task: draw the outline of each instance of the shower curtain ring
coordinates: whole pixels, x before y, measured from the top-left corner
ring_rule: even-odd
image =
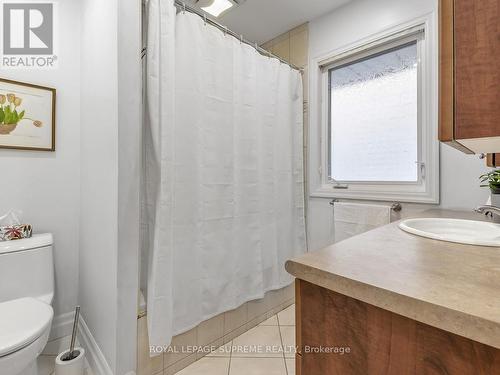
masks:
[[[228,30],[227,26],[224,26],[223,33],[224,31],[224,36],[226,36]]]
[[[182,5],[183,3],[183,12],[185,15],[186,9],[186,5],[183,1]]]
[[[203,16],[204,22],[205,27],[207,23],[207,17],[205,13]]]
[[[240,44],[244,43],[243,42],[243,36],[244,35],[240,34]]]

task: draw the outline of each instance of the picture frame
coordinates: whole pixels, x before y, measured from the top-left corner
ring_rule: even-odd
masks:
[[[0,148],[11,149],[41,151],[55,151],[56,101],[56,89],[29,83],[0,78]]]

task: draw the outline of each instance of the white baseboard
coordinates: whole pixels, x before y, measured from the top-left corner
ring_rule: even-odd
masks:
[[[52,324],[49,340],[50,341],[65,337],[71,334],[72,327],[74,316],[74,312],[67,312],[69,313],[62,314],[54,317]]]
[[[86,353],[86,358],[92,370],[95,375],[113,375],[113,372],[108,364],[104,355],[100,349],[92,334],[87,325],[84,319],[80,315],[79,326],[79,336],[81,345],[85,349]]]

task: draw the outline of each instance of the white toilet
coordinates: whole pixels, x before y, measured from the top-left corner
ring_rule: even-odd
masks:
[[[37,358],[44,348],[48,340],[53,316],[52,302],[54,294],[54,273],[52,244],[53,240],[51,234],[40,234],[28,239],[0,242],[0,375],[37,375]]]

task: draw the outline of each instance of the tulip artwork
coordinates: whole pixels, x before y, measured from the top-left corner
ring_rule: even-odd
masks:
[[[22,98],[18,97],[14,94],[10,93],[6,95],[0,94],[0,134],[9,134],[16,129],[17,125],[23,120],[31,121],[34,126],[40,127],[44,124],[40,121],[25,116],[26,113],[25,110],[21,110]]]
[[[24,83],[0,79],[0,148],[7,148],[54,151],[55,147],[55,89]]]

